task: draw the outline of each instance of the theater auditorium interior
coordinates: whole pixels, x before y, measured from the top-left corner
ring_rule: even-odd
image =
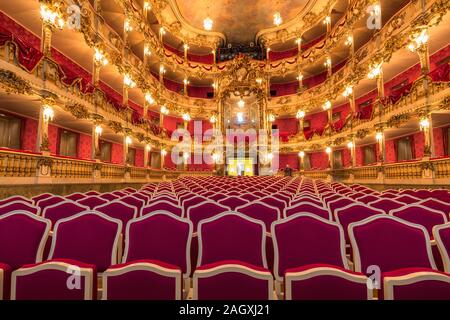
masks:
[[[355,300],[436,300],[450,300],[450,0],[265,0],[261,1],[197,0],[0,0],[0,300],[181,300],[190,301],[279,300]]]

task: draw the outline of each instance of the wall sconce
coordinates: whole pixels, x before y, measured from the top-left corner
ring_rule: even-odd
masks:
[[[345,42],[345,45],[350,46],[353,44],[353,38],[350,34],[348,37],[347,35],[347,38]]]
[[[167,154],[167,151],[164,149],[161,150],[161,154],[164,158]]]
[[[274,157],[273,154],[274,153],[268,153],[266,157],[267,157],[267,160],[272,161],[273,157]]]
[[[352,149],[354,145],[352,141],[351,141],[347,143],[347,147],[350,149]]]
[[[303,76],[300,72],[296,78],[298,81],[302,81],[303,80]]]
[[[303,159],[305,155],[305,152],[304,151],[300,151],[298,154],[299,157]]]
[[[164,65],[160,65],[160,66],[159,70],[160,74],[165,74],[166,73],[166,69],[165,69]]]
[[[332,148],[330,147],[326,147],[325,151],[327,154],[331,154],[332,150]]]
[[[184,152],[183,155],[183,157],[186,161],[189,157],[189,153],[188,152]]]
[[[41,18],[43,22],[53,27],[57,27],[57,28],[61,29],[63,28],[65,23],[63,18],[61,14],[57,11],[52,8],[51,8],[45,4],[41,4],[40,7],[40,12]]]
[[[301,110],[298,110],[296,114],[296,118],[299,119],[300,119],[304,118],[305,114],[305,111]]]
[[[323,24],[330,24],[331,22],[331,17],[330,16],[326,16],[323,21]]]
[[[344,91],[342,95],[345,97],[348,97],[353,94],[353,90],[352,86],[347,86]]]
[[[146,56],[150,56],[151,54],[151,50],[149,45],[148,44],[144,46],[144,55]]]
[[[129,88],[133,88],[137,85],[136,84],[133,79],[132,79],[130,75],[126,74],[125,73],[123,81],[124,85],[128,87]]]
[[[423,46],[427,43],[429,39],[429,35],[428,34],[427,29],[423,29],[419,34],[415,34],[412,40],[408,45],[408,49],[412,52],[414,52],[418,49]]]
[[[324,66],[328,68],[331,67],[332,62],[330,57],[328,57],[324,63]]]
[[[161,36],[165,35],[166,31],[165,31],[164,27],[160,27],[159,32]]]
[[[160,112],[165,115],[169,114],[169,109],[167,107],[163,105],[162,107],[161,105]]]
[[[424,130],[429,128],[430,127],[430,123],[428,119],[427,118],[423,118],[419,120],[420,129],[421,131],[425,131]]]
[[[43,108],[43,119],[45,122],[49,122],[49,121],[53,120],[54,116],[54,112],[53,108],[48,105],[44,105]]]
[[[150,92],[146,92],[148,93],[145,93],[145,99],[149,104],[153,104],[155,102]]]
[[[147,151],[151,151],[151,145],[150,144],[146,144],[146,149]]]
[[[270,122],[274,122],[275,120],[275,115],[271,114],[269,114],[268,117],[268,121]]]
[[[263,79],[261,78],[256,78],[256,83],[259,85],[261,85],[263,81]]]
[[[324,103],[323,108],[323,110],[328,110],[330,109],[332,105],[330,101],[328,100]]]
[[[188,114],[190,113],[185,113],[182,115],[182,119],[185,121],[190,121],[191,119],[190,115]]]
[[[124,24],[124,28],[125,32],[130,32],[134,29],[133,28],[129,19],[127,19],[129,18],[125,19]]]
[[[132,144],[132,140],[130,136],[126,136],[125,141],[127,145],[128,145]]]
[[[95,48],[94,51],[94,60],[98,65],[102,65],[104,66],[108,64],[108,60],[102,50]]]
[[[184,80],[183,78],[183,82],[185,86],[186,85],[190,84],[190,81],[189,80],[185,78]]]
[[[210,123],[216,123],[217,119],[215,115],[212,115],[210,118]]]
[[[103,130],[101,126],[100,125],[96,125],[98,126],[95,126],[95,133],[99,136],[101,136]]]
[[[377,132],[375,136],[376,140],[379,142],[383,140],[383,133],[381,132]]]
[[[152,6],[151,5],[148,1],[144,1],[143,6],[144,11],[148,11],[151,10]]]
[[[370,79],[374,79],[378,77],[381,73],[381,69],[382,65],[381,63],[372,67],[368,75],[369,80]]]

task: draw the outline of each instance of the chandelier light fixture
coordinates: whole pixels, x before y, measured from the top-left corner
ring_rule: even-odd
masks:
[[[213,114],[210,118],[210,123],[216,123],[217,121],[217,117],[214,115]]]
[[[305,111],[301,110],[298,110],[296,114],[296,118],[299,119],[303,119],[305,116]]]
[[[128,87],[129,88],[134,88],[136,85],[135,81],[133,80],[129,74],[125,74],[124,77],[123,81],[124,85]]]
[[[270,122],[274,122],[275,120],[275,116],[273,114],[269,114],[268,117],[268,121]]]
[[[124,28],[125,32],[130,32],[134,29],[133,28],[129,19],[127,19],[129,18],[125,19],[124,24]]]
[[[43,3],[40,6],[40,14],[43,21],[45,23],[54,27],[56,27],[60,29],[63,29],[65,23],[62,15],[59,11],[58,13],[57,7],[53,8],[52,8],[47,5]]]
[[[44,105],[43,108],[43,118],[45,122],[49,122],[49,121],[53,120],[54,116],[54,111],[52,107],[48,105]]]
[[[379,131],[378,131],[375,136],[375,137],[378,142],[382,141],[383,137],[383,133]]]
[[[323,106],[323,110],[329,110],[331,107],[332,106],[330,101],[328,99],[324,104]]]
[[[164,105],[162,105],[160,109],[160,112],[165,115],[169,114],[169,109]]]
[[[94,51],[94,59],[97,64],[102,65],[104,66],[108,64],[108,60],[105,55],[101,49],[95,48]]]
[[[152,96],[150,92],[146,92],[145,95],[145,99],[149,104],[153,104],[155,102],[153,97]]]
[[[353,92],[353,90],[352,86],[347,86],[344,91],[342,95],[345,97],[349,97]]]
[[[430,123],[428,119],[426,118],[422,118],[419,123],[420,129],[421,131],[425,131],[424,130],[429,128],[430,127]]]
[[[245,101],[241,98],[237,103],[237,104],[240,109],[244,108],[245,104]]]
[[[331,154],[332,150],[331,147],[327,146],[329,147],[326,147],[325,151],[327,154]]]
[[[353,148],[353,142],[351,141],[347,143],[347,147],[350,149]]]
[[[126,137],[125,141],[127,145],[133,144],[132,143],[132,138],[130,136],[126,136]]]
[[[326,16],[323,21],[323,24],[330,24],[331,22],[331,17],[330,16]]]
[[[281,25],[283,21],[281,15],[279,11],[276,11],[273,16],[273,21],[274,25],[279,26]]]
[[[207,11],[207,16],[203,21],[203,26],[206,31],[211,31],[213,26],[213,21],[209,16],[209,7],[207,7],[206,13]]]
[[[95,133],[99,136],[101,136],[103,130],[101,126],[99,125],[98,124],[95,128]]]
[[[298,154],[300,158],[304,158],[305,154],[305,152],[304,151],[300,151]]]
[[[167,151],[164,149],[161,150],[161,154],[164,158],[167,154]]]
[[[345,45],[350,46],[353,44],[353,37],[350,35],[348,35],[346,41],[345,40]]]
[[[382,64],[380,63],[381,64],[374,65],[371,69],[368,75],[369,80],[370,79],[374,79],[378,77],[381,73],[381,68]]]
[[[182,119],[185,121],[190,121],[191,119],[190,115],[188,114],[190,113],[185,113],[182,115]]]
[[[422,29],[420,33],[414,35],[412,41],[408,44],[408,48],[411,52],[415,52],[415,51],[423,46],[427,43],[429,39],[429,35],[428,34],[427,29]]]

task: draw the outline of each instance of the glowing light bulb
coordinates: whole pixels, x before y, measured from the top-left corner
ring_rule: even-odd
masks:
[[[276,26],[280,26],[281,25],[283,21],[281,15],[279,11],[276,11],[273,16],[273,22]]]
[[[99,136],[101,135],[103,130],[101,126],[97,125],[95,128],[95,133]]]

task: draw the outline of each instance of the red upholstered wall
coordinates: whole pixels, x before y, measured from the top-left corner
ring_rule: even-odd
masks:
[[[164,128],[170,132],[172,132],[176,130],[177,128],[177,123],[183,123],[183,120],[180,118],[169,116],[164,116],[163,125]]]
[[[433,129],[433,133],[435,152],[435,156],[437,157],[441,157],[445,156],[444,142],[443,137],[443,130],[444,128],[440,127],[442,128],[435,128]]]
[[[176,165],[175,164],[172,160],[171,156],[171,152],[167,152],[167,154],[164,159],[164,168],[172,169],[176,169]]]
[[[28,151],[32,151],[32,152],[36,151],[38,125],[38,121],[34,119],[26,118],[25,117],[24,123],[24,127],[22,130],[22,141],[21,146],[23,150]]]
[[[284,169],[288,163],[292,169],[294,169],[298,170],[299,161],[297,153],[290,153],[288,154],[279,154],[279,169]]]
[[[343,166],[346,167],[347,167],[351,166],[351,157],[350,150],[347,148],[345,148],[343,149],[342,150]]]
[[[58,137],[58,127],[57,127],[53,125],[49,124],[48,129],[49,149],[51,154],[57,154],[58,147],[57,145],[59,140]]]
[[[355,149],[356,165],[358,166],[362,166],[363,164],[363,151],[362,147],[357,146]]]
[[[430,69],[433,70],[440,66],[437,64],[442,60],[450,56],[450,45],[447,45],[447,46],[434,53],[434,54],[430,56]]]
[[[144,150],[142,149],[136,149],[135,154],[135,166],[142,167],[144,167]]]
[[[311,127],[310,125],[311,130],[319,130],[324,129],[328,122],[328,116],[326,111],[322,111],[317,113],[306,115],[304,119],[310,121]]]
[[[111,163],[116,164],[123,164],[123,147],[121,144],[113,143],[112,142],[111,153]]]
[[[314,169],[324,169],[328,168],[328,155],[323,151],[324,152],[319,152],[311,153],[310,158],[311,168]]]
[[[281,133],[285,133],[289,135],[297,134],[298,130],[298,120],[295,118],[279,118],[273,123],[277,125],[280,132]]]
[[[385,144],[386,152],[386,161],[387,163],[391,163],[396,162],[395,142],[394,140],[393,140],[387,140]]]
[[[78,158],[85,159],[91,159],[92,138],[92,136],[80,133],[79,135],[78,144]]]
[[[294,81],[296,82],[282,83],[277,83],[271,84],[270,90],[276,90],[276,95],[274,96],[281,96],[294,94],[297,92],[298,86],[298,81]]]
[[[420,159],[423,157],[424,153],[424,136],[423,132],[418,132],[413,135],[414,139],[414,143],[415,157],[416,159]]]

